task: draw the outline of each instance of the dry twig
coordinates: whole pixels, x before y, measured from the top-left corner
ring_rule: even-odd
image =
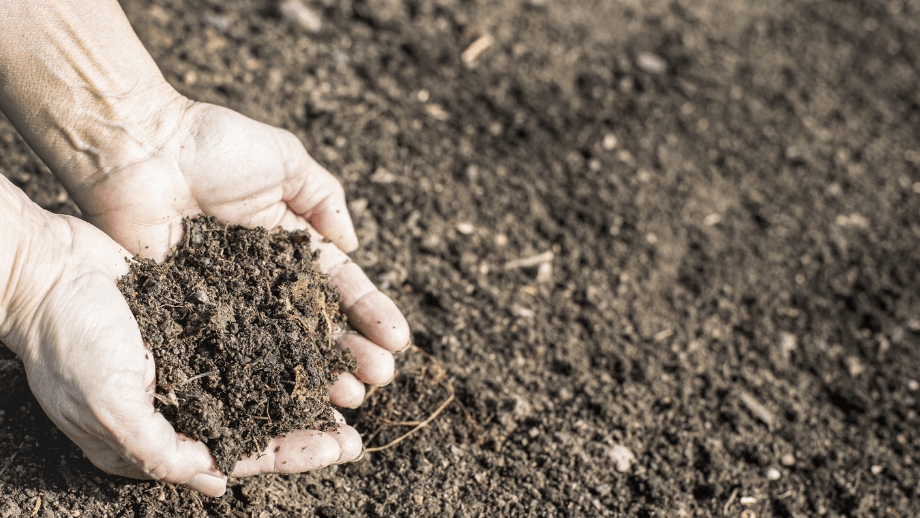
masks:
[[[165,390],[169,390],[173,388],[179,387],[189,383],[197,379],[214,375],[219,373],[219,370],[214,370],[193,376],[181,382],[178,382],[162,387]]]
[[[506,262],[503,267],[505,271],[518,268],[527,268],[541,265],[541,264],[553,262],[554,254],[551,250],[543,253]]]
[[[412,435],[429,424],[440,415],[443,411],[455,398],[455,393],[453,385],[448,378],[445,377],[446,387],[449,391],[449,395],[431,415],[409,431],[396,439],[385,445],[380,447],[367,448],[365,452],[376,452],[388,449],[396,445]],[[426,352],[419,349],[413,344],[412,348],[420,352],[436,364],[439,368],[443,369],[438,361]]]

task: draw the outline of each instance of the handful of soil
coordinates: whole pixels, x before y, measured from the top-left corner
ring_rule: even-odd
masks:
[[[185,240],[163,264],[144,259],[132,264],[130,273],[117,283],[138,322],[144,341],[154,356],[157,367],[156,407],[179,432],[207,444],[221,471],[229,474],[241,456],[263,452],[270,438],[299,429],[335,430],[336,425],[327,387],[335,378],[334,372],[355,372],[355,358],[335,347],[333,332],[346,321],[337,308],[340,296],[325,274],[319,272],[307,232],[278,232],[219,224],[213,217],[201,216],[184,220]]]

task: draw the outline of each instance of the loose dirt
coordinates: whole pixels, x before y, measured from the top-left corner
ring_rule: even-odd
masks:
[[[408,316],[417,350],[400,356],[397,379],[347,416],[371,447],[386,445],[432,414],[455,388],[456,398],[437,419],[403,442],[354,463],[300,475],[271,475],[232,481],[222,499],[197,498],[183,489],[107,476],[94,469],[45,418],[11,359],[0,400],[0,516],[369,516],[904,517],[920,515],[920,92],[920,6],[916,0],[558,0],[307,0],[320,26],[291,20],[276,3],[257,0],[123,0],[135,28],[172,84],[193,99],[212,101],[294,132],[318,160],[342,179],[363,247],[351,256]],[[46,208],[73,212],[73,204],[6,124],[0,124],[0,170]]]
[[[201,216],[184,220],[184,239],[166,262],[158,264],[148,259],[132,263],[130,272],[118,284],[138,322],[146,346],[151,350],[157,365],[157,389],[155,406],[178,431],[207,444],[221,471],[228,474],[242,455],[256,455],[265,450],[269,439],[299,429],[331,431],[337,427],[327,388],[336,378],[336,373],[355,372],[355,359],[334,345],[335,329],[345,326],[338,308],[339,293],[318,269],[307,232],[274,231],[223,225],[212,218]]]

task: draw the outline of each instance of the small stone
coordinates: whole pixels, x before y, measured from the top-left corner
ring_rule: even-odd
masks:
[[[232,26],[232,20],[229,16],[213,13],[205,16],[204,23],[220,31],[224,31],[228,29]]]
[[[851,376],[855,378],[860,376],[865,370],[865,367],[858,356],[850,356],[844,359],[846,365]]]
[[[876,475],[881,474],[884,468],[882,466],[878,465],[874,465],[872,466],[871,466],[870,470],[873,475]]]
[[[651,74],[663,74],[667,69],[667,62],[661,57],[651,53],[641,53],[637,56],[636,65],[642,70]]]
[[[782,477],[780,471],[775,468],[769,468],[766,472],[765,476],[768,480],[773,481],[778,480]]]
[[[511,308],[511,313],[518,317],[525,318],[533,318],[536,314],[534,310],[515,304]]]
[[[703,222],[705,226],[714,226],[722,221],[722,216],[717,213],[712,213],[704,218]]]
[[[295,23],[301,28],[310,33],[318,33],[322,28],[322,20],[319,14],[305,5],[299,0],[284,0],[279,7],[279,11],[283,17]]]
[[[629,471],[632,465],[636,460],[636,458],[629,448],[615,443],[608,451],[609,456],[614,460],[617,471],[624,473]]]
[[[781,334],[781,346],[784,350],[788,351],[792,351],[797,349],[797,340],[796,336],[790,333],[785,333],[785,332]]]
[[[739,501],[741,505],[746,506],[753,505],[757,503],[757,499],[753,497],[747,496],[742,496]]]
[[[606,150],[612,150],[616,148],[618,144],[618,139],[613,133],[609,133],[604,136],[602,143],[602,147]]]
[[[908,380],[907,385],[908,390],[913,391],[915,391],[920,390],[920,383],[916,380],[910,379],[912,380]]]
[[[199,303],[206,304],[209,302],[209,298],[206,292],[202,290],[198,290],[192,294],[190,298],[195,301]]]
[[[787,467],[790,467],[795,465],[795,456],[787,453],[782,456],[781,461],[782,464]]]
[[[456,225],[457,231],[465,235],[469,235],[475,232],[475,227],[473,224],[466,222],[461,222]]]
[[[379,167],[370,175],[369,180],[374,183],[381,184],[390,184],[395,182],[398,180],[397,176],[386,169],[382,167]]]

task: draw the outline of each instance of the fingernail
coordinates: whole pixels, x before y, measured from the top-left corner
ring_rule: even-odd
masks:
[[[349,462],[355,462],[359,461],[364,458],[364,457],[366,453],[366,447],[362,445],[362,449],[359,455],[354,459]]]
[[[202,473],[199,473],[191,480],[184,485],[204,495],[212,497],[221,497],[226,491],[226,481],[222,478],[217,477]]]
[[[407,343],[402,349],[394,351],[393,350],[391,354],[395,356],[402,354],[408,350],[411,346],[411,338]]]
[[[393,375],[387,382],[377,385],[378,387],[382,387],[386,386],[390,384],[394,381],[396,376],[396,372],[395,371]]]

